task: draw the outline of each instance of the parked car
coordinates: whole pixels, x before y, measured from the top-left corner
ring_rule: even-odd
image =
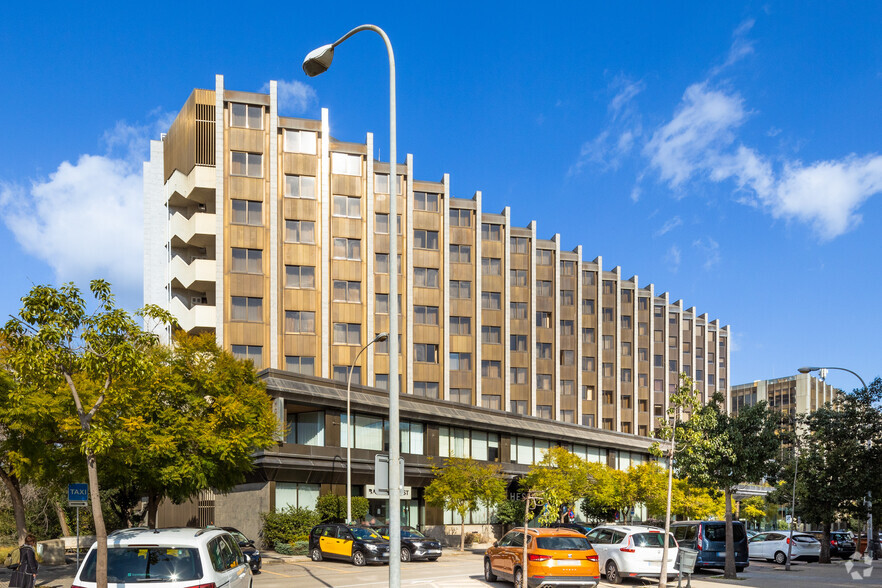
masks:
[[[389,543],[375,531],[369,527],[341,524],[322,524],[314,527],[309,533],[309,553],[312,561],[321,561],[326,558],[347,560],[357,566],[362,566],[368,563],[389,563]]]
[[[671,524],[671,531],[680,546],[686,548],[692,549],[698,552],[695,568],[721,568],[725,567],[726,546],[725,521],[679,521]],[[733,521],[733,536],[735,551],[735,563],[737,572],[743,571],[749,564],[748,532],[741,521]]]
[[[494,582],[499,578],[511,582],[516,586],[523,586],[524,575],[530,588],[541,586],[573,586],[594,587],[599,583],[600,577],[597,554],[584,535],[570,529],[532,528],[528,530],[527,547],[527,570],[525,575],[523,568],[524,529],[512,530],[486,550],[484,558],[484,577],[487,582]]]
[[[830,536],[830,553],[831,557],[839,557],[843,559],[849,559],[851,555],[855,553],[856,547],[853,538],[848,532],[840,531],[831,531]],[[823,531],[809,531],[808,533],[815,537],[819,542],[823,542]]]
[[[781,565],[787,562],[788,545],[791,541],[791,533],[781,532],[767,532],[758,535],[749,540],[749,555],[751,559],[764,559]],[[820,554],[821,544],[815,537],[804,533],[793,533],[792,537],[791,560],[818,561]]]
[[[759,532],[758,531],[748,530],[746,532],[748,540],[753,537],[759,534]]]
[[[262,561],[260,552],[256,547],[253,541],[249,539],[242,533],[233,527],[220,527],[224,530],[230,533],[237,542],[249,565],[253,573],[260,573],[260,569]]]
[[[586,536],[593,528],[577,523],[568,523],[554,522],[547,526],[550,528],[566,528],[574,530]]]
[[[624,578],[658,578],[661,574],[662,560],[664,544],[664,530],[656,527],[642,526],[617,526],[598,526],[588,533],[587,538],[598,555],[600,568],[610,583],[617,584]],[[668,579],[678,574],[674,568],[678,550],[678,546],[673,534],[668,534],[669,550],[666,568]]]
[[[161,584],[163,588],[185,588],[210,585],[234,588],[251,588],[252,574],[238,543],[228,532],[218,529],[173,528],[156,530],[143,528],[134,528],[113,532],[108,537],[108,553],[107,568],[108,582],[118,588],[142,586],[146,583]],[[93,543],[73,581],[73,585],[79,588],[96,588],[97,545]]]
[[[442,554],[442,547],[440,542],[429,538],[415,528],[408,526],[401,526],[401,561],[421,560],[436,561]],[[389,540],[389,530],[388,525],[374,528],[384,539]]]

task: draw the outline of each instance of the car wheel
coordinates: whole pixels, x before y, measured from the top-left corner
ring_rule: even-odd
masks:
[[[497,576],[493,572],[491,563],[489,558],[485,558],[484,563],[484,575],[485,581],[490,582],[496,582]]]
[[[352,563],[356,566],[364,566],[366,563],[366,559],[364,553],[360,551],[355,551],[352,556]]]
[[[787,558],[786,554],[780,551],[779,551],[775,553],[774,560],[776,564],[782,565],[786,563],[787,559]]]
[[[313,548],[310,553],[312,561],[318,562],[323,560],[321,549],[317,548]]]
[[[740,566],[736,566],[736,573],[742,573],[745,569],[744,567]]]
[[[401,554],[400,558],[402,562],[410,562],[412,558],[411,557],[411,553],[409,549],[405,547],[401,547]]]
[[[523,572],[521,568],[516,568],[514,574],[514,579],[513,583],[515,588],[527,588],[524,582]]]
[[[606,569],[606,577],[608,582],[612,584],[619,584],[622,582],[622,578],[620,575],[616,565],[614,561],[610,560],[607,564]]]

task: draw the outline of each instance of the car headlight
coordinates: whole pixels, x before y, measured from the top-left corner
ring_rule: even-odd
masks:
[[[374,544],[368,543],[364,545],[368,550],[372,551],[376,551],[378,548],[378,546]]]
[[[256,550],[255,550],[253,554],[255,557],[260,555],[260,552]]]

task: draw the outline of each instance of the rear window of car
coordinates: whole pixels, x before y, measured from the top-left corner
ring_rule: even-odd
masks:
[[[133,547],[129,548],[111,547],[108,551],[108,583],[190,581],[202,578],[203,574],[198,548],[160,547]],[[96,582],[96,568],[97,552],[92,550],[83,566],[80,579],[85,582]]]
[[[725,542],[726,538],[725,531],[725,523],[721,523],[719,524],[708,524],[704,526],[704,530],[705,538],[710,541],[714,541]],[[743,526],[738,524],[733,526],[733,538],[735,542],[744,540],[745,536],[745,532]]]
[[[816,538],[808,535],[796,535],[793,537],[796,542],[807,543],[817,543],[818,541]]]
[[[660,548],[664,547],[663,540],[663,533],[637,533],[632,536],[632,541],[635,547],[656,547]],[[673,537],[669,536],[669,547],[677,547]]]
[[[539,549],[554,550],[565,550],[569,551],[586,550],[593,549],[586,538],[582,537],[576,537],[556,536],[554,537],[538,537],[538,541],[537,545]]]

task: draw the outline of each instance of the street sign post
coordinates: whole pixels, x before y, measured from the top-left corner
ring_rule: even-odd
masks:
[[[389,464],[390,456],[387,454],[377,454],[375,457],[375,475],[374,484],[377,493],[389,495]],[[399,457],[399,488],[404,487],[404,459]]]
[[[76,526],[77,530],[76,547],[76,569],[79,569],[80,535],[80,508],[88,506],[88,484],[84,483],[72,483],[68,485],[68,496],[69,506],[76,508],[77,516],[77,521]]]

